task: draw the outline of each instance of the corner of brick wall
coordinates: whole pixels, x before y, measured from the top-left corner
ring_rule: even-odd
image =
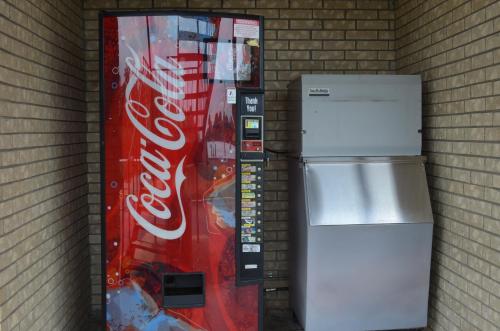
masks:
[[[88,234],[88,201],[86,143],[87,126],[85,115],[85,77],[83,51],[84,44],[82,6],[78,0],[25,1],[1,0],[0,5],[0,271],[0,329],[5,331],[54,330],[87,330],[90,296]]]
[[[435,330],[498,330],[500,325],[500,1],[488,0],[466,1],[450,1],[436,0],[424,1],[400,0],[396,10],[397,73],[420,73],[423,80],[423,125],[424,153],[428,158],[428,178],[435,220],[430,302],[430,326]]]

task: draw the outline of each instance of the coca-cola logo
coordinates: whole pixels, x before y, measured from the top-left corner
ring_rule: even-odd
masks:
[[[130,71],[130,75],[125,92],[126,99],[125,110],[130,121],[141,135],[140,142],[140,162],[142,166],[142,171],[139,175],[139,180],[147,192],[138,195],[130,194],[125,199],[127,208],[136,222],[148,232],[162,239],[172,240],[180,238],[186,230],[186,218],[181,196],[181,186],[185,179],[182,167],[187,156],[183,156],[178,164],[172,164],[166,156],[165,152],[183,149],[187,139],[177,123],[185,121],[185,115],[177,101],[184,99],[184,90],[185,82],[183,78],[184,70],[176,60],[171,58],[163,59],[156,56],[153,61],[153,71],[144,65],[137,53],[128,45],[131,55],[125,59],[126,64]],[[165,226],[171,219],[171,209],[164,201],[175,193],[175,200],[178,204],[181,216],[180,224],[175,230],[169,230],[156,226],[146,219],[138,210],[145,210],[154,218],[165,221]],[[155,113],[158,117],[144,104],[132,97],[137,86],[138,82],[149,87],[160,94],[153,99]],[[150,129],[142,123],[152,116],[154,130]],[[171,176],[170,169],[173,169],[174,177]]]

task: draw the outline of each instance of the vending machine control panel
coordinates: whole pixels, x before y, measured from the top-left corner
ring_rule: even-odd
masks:
[[[239,160],[237,194],[238,241],[237,250],[237,280],[239,284],[261,282],[263,278],[263,211],[264,198],[263,186],[264,170],[263,117],[264,113],[263,102],[263,93],[252,91],[239,91],[237,100],[240,123],[239,130]]]

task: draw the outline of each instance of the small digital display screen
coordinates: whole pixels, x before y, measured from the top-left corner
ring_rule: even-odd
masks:
[[[259,129],[259,120],[257,119],[245,119],[245,129]]]

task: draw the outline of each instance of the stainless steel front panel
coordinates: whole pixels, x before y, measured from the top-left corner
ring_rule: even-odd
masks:
[[[433,223],[422,158],[399,157],[395,158],[325,158],[301,161],[297,159],[289,161],[290,209],[290,274],[291,306],[305,331],[326,331],[337,330],[348,331],[398,329],[424,327],[427,323],[427,314]]]
[[[307,268],[307,290],[306,315],[304,326],[306,331],[351,331],[401,329],[423,327],[427,324],[427,314],[432,238],[432,223],[412,224],[345,225],[339,226],[311,227],[308,232],[307,264],[302,266]]]
[[[411,158],[406,159],[400,157],[396,163],[390,160],[376,160],[331,161],[314,162],[305,161],[305,179],[308,222],[313,226],[364,224],[406,223],[432,223],[432,215],[426,179],[424,166],[420,158]]]

